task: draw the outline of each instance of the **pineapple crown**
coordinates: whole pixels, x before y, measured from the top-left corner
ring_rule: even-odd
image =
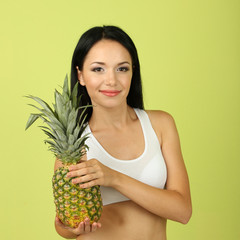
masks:
[[[77,82],[72,91],[70,91],[68,84],[68,76],[66,75],[63,86],[62,94],[55,89],[55,102],[52,109],[45,101],[44,102],[41,98],[30,95],[24,97],[32,99],[38,103],[42,108],[40,108],[32,104],[28,104],[37,109],[40,113],[31,113],[26,125],[25,130],[27,130],[36,120],[40,118],[48,126],[39,126],[44,133],[48,136],[48,139],[43,142],[49,144],[49,150],[53,152],[55,156],[65,164],[75,164],[79,162],[81,158],[86,152],[88,148],[85,142],[88,138],[88,134],[82,135],[87,125],[88,124],[84,124],[87,115],[85,112],[87,108],[92,106],[90,105],[80,106],[81,96],[78,96],[78,84]]]

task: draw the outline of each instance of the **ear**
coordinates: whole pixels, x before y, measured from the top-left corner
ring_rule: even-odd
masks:
[[[78,66],[76,67],[77,71],[78,80],[80,84],[80,85],[85,86],[85,81],[84,83],[82,71],[79,70]]]

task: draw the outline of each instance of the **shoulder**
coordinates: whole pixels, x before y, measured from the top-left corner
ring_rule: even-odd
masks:
[[[152,126],[155,132],[158,137],[159,141],[161,144],[162,145],[164,139],[169,132],[174,132],[178,131],[176,129],[175,121],[173,117],[170,113],[160,110],[145,110],[150,120]]]
[[[170,121],[168,120],[172,121],[173,117],[171,114],[165,111],[159,110],[145,110],[145,111],[149,116],[150,117],[153,119],[168,121]]]
[[[170,127],[175,125],[175,121],[173,117],[170,113],[160,110],[145,110],[146,114],[147,113],[150,120],[152,124],[153,125],[159,128],[161,128]]]

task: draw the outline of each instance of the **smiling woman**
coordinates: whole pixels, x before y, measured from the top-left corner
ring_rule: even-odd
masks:
[[[80,223],[78,227],[73,229],[65,226],[56,217],[56,231],[65,238],[76,238],[80,240],[91,240],[95,239],[102,240],[119,239],[166,240],[166,223],[169,219],[186,224],[191,216],[191,201],[188,177],[181,151],[179,139],[174,120],[170,114],[162,111],[144,110],[143,103],[139,61],[136,49],[130,37],[118,27],[110,26],[92,28],[82,35],[73,54],[71,78],[72,87],[78,82],[79,94],[83,95],[82,104],[92,103],[94,108],[88,108],[88,117],[85,122],[87,126],[84,132],[90,135],[86,142],[90,149],[81,163],[69,167],[68,177],[74,177],[73,184],[79,184],[82,189],[100,184],[103,201],[103,211],[100,222],[91,224],[88,219]],[[62,164],[56,159],[55,169],[59,168]]]
[[[138,57],[137,50],[131,38],[123,31],[119,28],[114,26],[105,26],[101,27],[96,27],[92,28],[87,31],[81,36],[73,54],[71,70],[71,76],[72,88],[79,80],[78,71],[75,69],[78,68],[81,72],[83,69],[84,62],[88,55],[90,51],[99,41],[104,40],[109,40],[119,44],[127,50],[131,57],[131,61],[127,66],[128,68],[132,68],[132,74],[131,85],[127,99],[127,104],[132,107],[143,109],[143,105],[142,86],[141,81],[140,66]],[[83,104],[91,103],[91,99],[87,91],[86,87],[79,84],[79,94],[83,95],[82,100]],[[92,109],[90,107],[88,110],[88,116],[86,122],[90,119],[92,113]],[[101,60],[95,58],[94,62],[103,63]],[[102,66],[100,65],[100,69],[96,67],[95,71],[102,71]],[[105,57],[102,54],[101,57]]]
[[[76,67],[79,81],[82,86],[85,86],[91,100],[91,103],[99,109],[103,106],[109,108],[115,107],[118,105],[125,104],[130,89],[132,74],[132,62],[131,57],[128,51],[119,43],[115,41],[102,39],[98,42],[91,48],[86,57],[81,72],[78,66]]]

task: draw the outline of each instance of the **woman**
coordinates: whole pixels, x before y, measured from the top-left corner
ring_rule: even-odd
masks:
[[[186,224],[191,216],[191,201],[188,177],[181,152],[179,139],[175,124],[171,115],[162,111],[143,110],[142,92],[139,62],[136,49],[130,37],[119,28],[112,26],[91,28],[81,37],[75,50],[72,61],[71,78],[73,87],[78,80],[80,94],[84,95],[83,104],[91,103],[94,107],[89,111],[86,131],[91,133],[87,142],[89,150],[84,162],[71,167],[67,177],[76,177],[74,181],[83,188],[100,185],[104,204],[102,216],[99,223],[90,224],[88,219],[79,224],[78,228],[74,229],[65,226],[56,218],[55,226],[58,233],[65,238],[75,238],[79,240],[110,239],[162,240],[166,239],[166,220],[169,219]],[[55,169],[61,166],[60,162],[56,160]]]

